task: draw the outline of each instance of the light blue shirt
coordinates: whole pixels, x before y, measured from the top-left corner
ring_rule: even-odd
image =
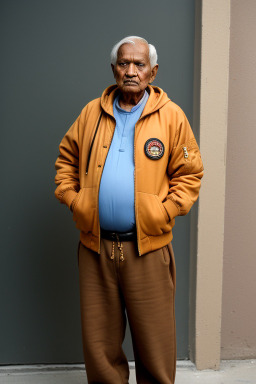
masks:
[[[102,175],[99,193],[99,215],[101,227],[106,230],[121,232],[127,232],[134,228],[135,224],[134,181],[134,137],[135,125],[140,117],[148,99],[149,95],[146,91],[138,104],[132,108],[130,112],[123,110],[119,105],[119,96],[116,97],[113,104],[113,109],[116,125],[110,148],[107,156]]]

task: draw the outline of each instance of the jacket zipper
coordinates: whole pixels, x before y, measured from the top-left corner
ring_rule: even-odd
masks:
[[[99,235],[98,250],[98,254],[100,254],[100,246],[101,232],[100,228],[99,211],[99,193],[101,178],[103,171],[104,167],[102,167],[101,174],[99,180],[99,185],[97,199],[97,203],[98,205],[96,210],[98,213],[98,223]],[[110,142],[108,149],[108,153],[109,152],[109,151],[112,141],[114,135],[114,131],[113,131]],[[109,154],[107,153],[105,160],[106,162],[107,155]],[[102,114],[102,112],[100,117],[101,119]]]
[[[99,117],[95,132],[94,133],[94,134],[89,150],[87,162],[86,169],[86,176],[88,173],[89,166],[91,155],[92,149],[95,139],[100,123],[103,113],[103,111],[101,111],[100,117]]]
[[[136,202],[136,172],[135,155],[135,151],[136,147],[135,144],[135,140],[136,130],[137,124],[135,124],[134,137],[134,200],[135,216],[135,220],[137,224],[138,220],[137,206]],[[139,233],[139,226],[136,224],[137,236],[137,240],[138,250],[139,256],[141,256],[141,253],[139,245],[139,238],[140,240]]]

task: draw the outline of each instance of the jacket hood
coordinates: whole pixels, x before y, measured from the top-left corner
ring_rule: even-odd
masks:
[[[156,111],[163,107],[166,103],[170,101],[169,97],[167,95],[160,87],[148,85],[147,90],[149,93],[149,97],[141,117]],[[119,91],[118,85],[112,85],[107,88],[103,91],[101,98],[101,106],[105,112],[114,117],[113,110],[113,103],[116,96]]]

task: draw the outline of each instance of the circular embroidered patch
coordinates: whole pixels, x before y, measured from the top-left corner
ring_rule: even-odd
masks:
[[[145,154],[151,159],[156,160],[160,159],[162,157],[164,153],[164,145],[159,139],[155,138],[151,138],[147,140],[144,147]]]

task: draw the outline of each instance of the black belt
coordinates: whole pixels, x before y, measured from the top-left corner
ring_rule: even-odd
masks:
[[[108,240],[115,241],[131,241],[136,239],[136,231],[124,232],[114,232],[105,230],[101,228],[101,237]]]

